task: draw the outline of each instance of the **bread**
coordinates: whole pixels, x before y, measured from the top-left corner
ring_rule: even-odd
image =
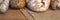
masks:
[[[42,11],[46,11],[48,9],[50,4],[50,0],[26,0],[27,4],[27,7],[31,10],[39,12]]]
[[[25,7],[25,0],[10,0],[10,7],[13,8],[18,8],[19,9]]]
[[[56,7],[60,8],[60,0],[51,0],[51,6],[53,10],[54,8],[54,10],[58,8]]]
[[[6,12],[9,6],[9,0],[0,0],[0,13],[2,13]]]

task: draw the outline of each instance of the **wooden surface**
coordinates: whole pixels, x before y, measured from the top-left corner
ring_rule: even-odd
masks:
[[[27,19],[19,10],[13,9],[8,9],[4,14],[0,14],[0,20],[27,20]]]
[[[60,20],[60,10],[49,10],[45,12],[38,13],[34,12],[31,11],[26,8],[24,9],[20,9],[23,13],[28,19],[29,20]]]

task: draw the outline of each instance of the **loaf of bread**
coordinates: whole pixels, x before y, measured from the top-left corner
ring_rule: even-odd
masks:
[[[19,9],[25,7],[25,0],[10,0],[10,7],[13,8],[18,8]]]
[[[41,11],[45,11],[49,8],[50,2],[50,0],[26,0],[27,4],[27,7],[32,10],[35,11],[40,12]]]
[[[51,0],[51,6],[53,10],[54,8],[54,10],[58,8],[60,8],[60,0]]]
[[[2,13],[6,12],[9,6],[9,0],[0,0],[0,13]]]

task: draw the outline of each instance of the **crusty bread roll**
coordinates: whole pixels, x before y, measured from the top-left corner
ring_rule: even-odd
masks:
[[[54,8],[54,10],[58,8],[56,7],[60,8],[60,0],[51,0],[51,6],[53,10]]]
[[[6,12],[9,6],[9,0],[0,0],[0,13],[2,13]]]
[[[40,12],[41,11],[45,11],[49,8],[50,2],[50,0],[26,0],[27,4],[27,7],[32,10],[35,11]]]
[[[10,0],[10,4],[11,8],[20,8],[18,9],[25,7],[25,0]]]

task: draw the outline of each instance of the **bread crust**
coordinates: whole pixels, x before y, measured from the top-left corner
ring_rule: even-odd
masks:
[[[2,13],[6,12],[9,6],[9,0],[2,0],[2,2],[0,4],[0,13]]]
[[[18,9],[25,7],[25,0],[10,0],[10,4],[11,8],[20,8]]]
[[[60,0],[51,0],[51,6],[53,10],[54,8],[54,10],[58,8],[60,8]]]
[[[35,11],[40,12],[41,11],[45,11],[49,8],[50,2],[50,0],[26,0],[27,4],[27,7],[32,10]]]

